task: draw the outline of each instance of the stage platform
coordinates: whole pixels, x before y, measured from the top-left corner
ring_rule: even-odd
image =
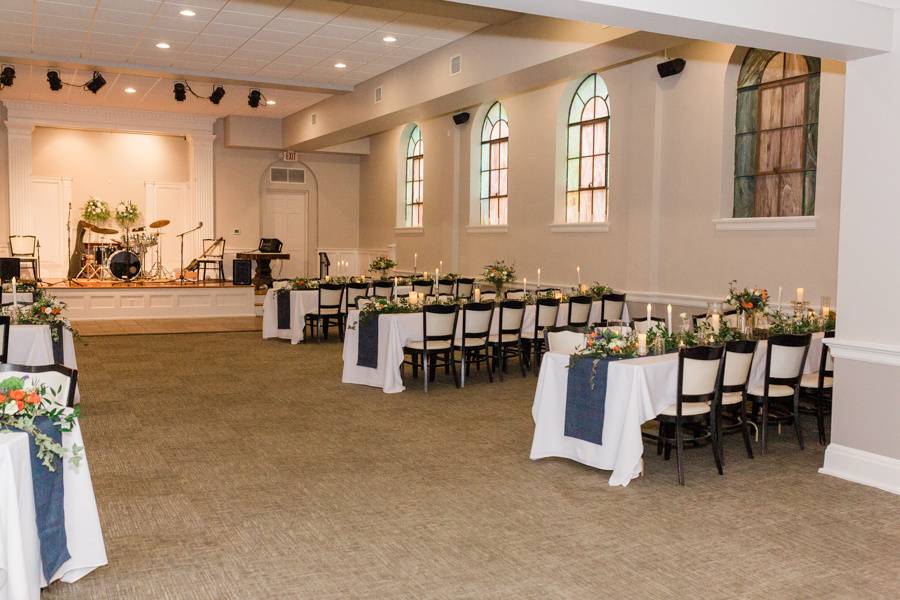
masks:
[[[258,313],[256,292],[252,286],[236,286],[230,283],[180,284],[172,282],[157,282],[119,283],[111,281],[77,280],[76,283],[48,281],[41,287],[67,304],[67,316],[72,320],[145,319],[191,317],[250,317]]]

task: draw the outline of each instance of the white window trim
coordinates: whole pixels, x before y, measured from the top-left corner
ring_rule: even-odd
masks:
[[[394,228],[394,233],[400,235],[419,235],[424,234],[424,226],[412,227],[402,226],[398,226]]]
[[[721,218],[713,220],[716,231],[790,231],[815,230],[817,226],[817,216],[779,217],[756,217],[734,218]]]
[[[401,232],[405,231],[413,233],[416,231],[406,231],[411,230],[423,229],[421,227],[407,227],[405,219],[406,197],[406,176],[407,148],[411,132],[418,126],[421,131],[421,126],[414,122],[406,124],[401,130],[399,139],[397,142],[398,158],[397,173],[397,187],[395,232]],[[423,198],[423,220],[424,218],[424,196]],[[423,181],[426,179],[423,172]],[[424,141],[424,132],[422,132],[423,138]]]
[[[594,222],[588,223],[584,222],[572,223],[552,223],[549,225],[551,232],[558,233],[584,233],[588,232],[601,233],[609,232],[611,226],[607,220],[603,222]]]
[[[470,225],[466,227],[466,232],[474,234],[485,234],[508,233],[508,225],[479,225]]]
[[[470,228],[495,227],[508,227],[510,199],[509,181],[509,174],[507,181],[507,223],[498,225],[486,225],[481,223],[481,149],[482,141],[481,136],[485,118],[489,110],[495,102],[500,102],[506,110],[506,106],[503,100],[497,98],[479,106],[475,113],[474,118],[470,119],[471,126],[470,131],[469,190],[469,216],[467,232],[473,233],[493,233],[493,231],[471,231]],[[508,169],[511,162],[511,156],[508,156]],[[512,147],[508,145],[508,152]]]

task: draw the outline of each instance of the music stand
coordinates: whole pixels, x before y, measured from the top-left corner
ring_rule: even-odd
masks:
[[[180,238],[180,268],[179,277],[173,280],[180,283],[180,285],[184,285],[187,282],[191,281],[185,277],[184,266],[184,236],[200,229],[203,225],[202,220],[197,226],[176,236]]]

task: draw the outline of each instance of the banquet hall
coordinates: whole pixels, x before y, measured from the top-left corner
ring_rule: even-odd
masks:
[[[112,599],[551,598],[895,598],[900,586],[900,324],[892,305],[900,294],[896,146],[900,133],[900,2],[893,0],[794,0],[788,3],[723,0],[0,0],[0,600]]]

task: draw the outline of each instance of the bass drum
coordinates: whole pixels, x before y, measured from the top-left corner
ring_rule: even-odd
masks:
[[[126,250],[121,250],[116,252],[110,257],[108,266],[111,272],[116,278],[127,281],[133,279],[139,275],[141,271],[141,263],[138,255],[133,252]]]

